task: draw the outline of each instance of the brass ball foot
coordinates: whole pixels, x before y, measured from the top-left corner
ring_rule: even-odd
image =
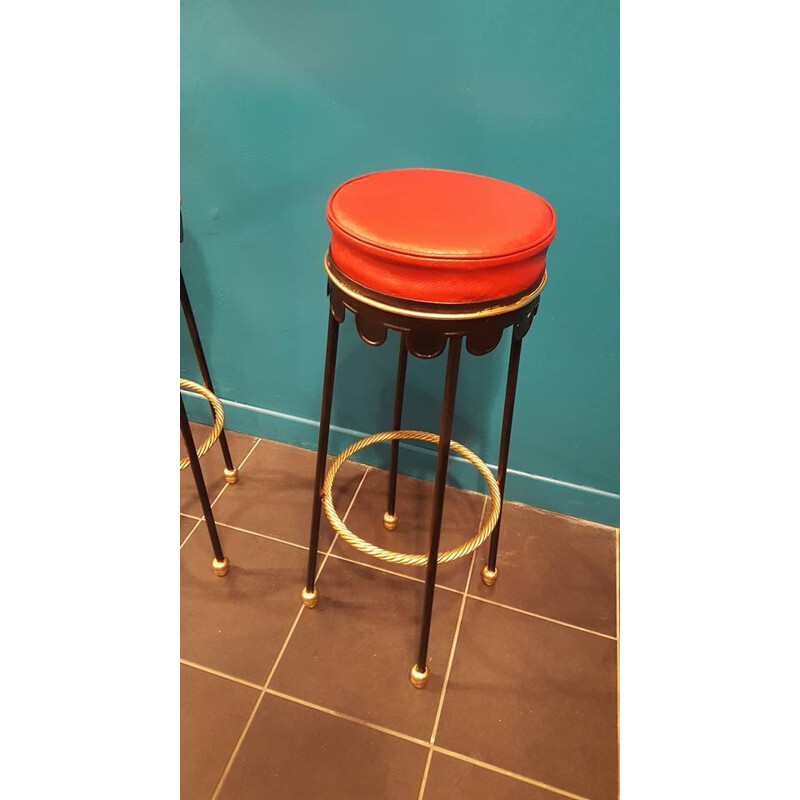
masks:
[[[234,467],[231,469],[224,468],[223,473],[226,483],[230,484],[234,484],[238,482],[238,467]]]
[[[383,514],[383,524],[384,528],[388,531],[394,531],[397,525],[398,519],[397,514],[390,514],[388,511]]]
[[[229,561],[226,556],[222,561],[218,561],[215,557],[212,562],[212,568],[215,574],[220,577],[227,575],[229,568]]]
[[[481,580],[487,587],[491,587],[496,584],[498,576],[498,569],[491,570],[487,564],[481,569]]]
[[[416,688],[420,689],[424,688],[427,683],[429,676],[429,671],[427,667],[422,671],[420,671],[415,663],[410,672],[410,680],[412,685]]]
[[[315,587],[310,593],[304,588],[301,593],[303,605],[307,608],[312,609],[317,606],[319,598],[318,588]]]

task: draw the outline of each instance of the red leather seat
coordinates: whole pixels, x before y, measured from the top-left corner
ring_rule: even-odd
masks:
[[[555,212],[545,200],[528,190],[504,181],[467,173],[434,169],[400,169],[367,174],[347,181],[334,191],[327,205],[327,219],[332,232],[330,251],[335,265],[347,277],[373,291],[396,298],[435,303],[469,303],[496,300],[517,294],[536,284],[544,271],[546,252],[555,235]]]

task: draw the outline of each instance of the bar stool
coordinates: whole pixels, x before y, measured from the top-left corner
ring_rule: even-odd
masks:
[[[320,597],[315,582],[320,519],[323,509],[334,530],[351,545],[383,561],[426,567],[424,603],[418,656],[411,669],[411,684],[422,689],[429,678],[427,657],[437,565],[468,555],[491,536],[488,562],[480,574],[485,585],[493,586],[499,577],[496,563],[502,505],[522,340],[530,329],[547,277],[545,266],[546,253],[555,235],[555,212],[546,201],[529,190],[504,181],[469,173],[431,169],[405,169],[377,172],[353,178],[335,189],[328,202],[326,217],[332,233],[324,264],[328,279],[329,317],[306,581],[301,597],[306,608],[315,608]],[[387,510],[382,518],[385,529],[394,531],[398,519],[395,504],[399,441],[409,439],[438,443],[428,553],[411,554],[389,551],[365,541],[345,526],[332,503],[332,487],[337,471],[355,452],[378,442],[391,441]],[[392,430],[366,437],[341,452],[325,475],[339,328],[348,310],[354,315],[357,332],[366,343],[377,347],[385,342],[389,330],[399,331],[400,339]],[[513,328],[505,398],[497,478],[475,454],[451,438],[460,357],[463,343],[471,355],[483,355],[495,349],[507,327]],[[492,507],[477,534],[456,549],[438,552],[449,454],[451,448],[472,463],[486,480]],[[408,353],[430,360],[448,348],[439,433],[400,430]]]

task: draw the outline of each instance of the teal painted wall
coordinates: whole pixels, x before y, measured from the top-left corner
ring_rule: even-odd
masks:
[[[227,426],[314,449],[319,408],[326,325],[326,296],[322,259],[329,235],[323,210],[330,191],[350,176],[388,168],[423,166],[472,171],[516,182],[543,195],[558,211],[558,234],[547,259],[550,278],[533,328],[524,342],[510,465],[517,472],[508,478],[507,497],[573,515],[617,525],[619,509],[619,24],[617,3],[596,0],[473,0],[389,3],[361,0],[230,0],[222,2],[181,3],[181,185],[185,231],[181,262],[219,396],[240,405],[226,405]],[[397,339],[377,349],[363,344],[349,319],[342,329],[333,422],[339,428],[371,432],[390,428]],[[497,351],[483,358],[463,358],[453,436],[496,464],[509,339],[507,334]],[[410,362],[404,427],[436,430],[445,358]],[[434,458],[423,449],[402,448],[401,470],[431,478]],[[189,337],[181,325],[181,375],[197,378]],[[455,462],[450,481],[468,488],[481,488],[469,467]],[[331,453],[351,443],[356,434],[339,431],[331,438]],[[196,419],[207,418],[203,405],[190,399],[187,407]],[[385,463],[385,452],[363,452],[374,463]]]

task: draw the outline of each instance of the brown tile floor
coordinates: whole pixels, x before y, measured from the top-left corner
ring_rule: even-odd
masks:
[[[240,482],[231,486],[222,481],[222,458],[217,445],[202,460],[222,544],[232,565],[226,578],[211,572],[212,553],[188,469],[181,476],[181,796],[186,800],[267,798],[349,798],[556,800],[560,797],[610,800],[618,796],[617,717],[617,531],[510,502],[505,507],[496,587],[486,588],[479,579],[486,549],[439,570],[431,638],[428,687],[416,691],[407,679],[417,645],[423,572],[368,558],[336,538],[323,517],[318,564],[320,603],[310,611],[300,605],[315,454],[308,451],[229,432],[231,450],[240,470]],[[376,544],[409,552],[424,552],[431,485],[401,476],[398,488],[399,528],[388,534],[381,526],[386,473],[349,463],[337,477],[336,507],[352,529]],[[483,497],[448,488],[442,542],[448,548],[475,534],[483,511]],[[198,444],[209,429],[192,424]]]

